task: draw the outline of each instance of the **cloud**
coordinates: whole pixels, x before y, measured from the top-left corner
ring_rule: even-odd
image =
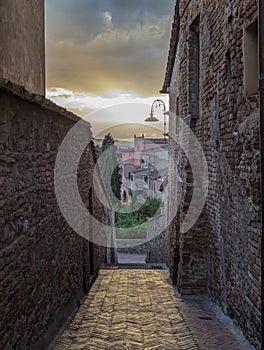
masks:
[[[84,112],[89,113],[93,111],[97,111],[108,108],[113,106],[129,104],[146,105],[148,106],[149,110],[154,100],[161,97],[154,96],[146,98],[131,94],[126,94],[122,92],[116,91],[112,91],[106,96],[89,95],[85,93],[78,93],[68,90],[61,88],[55,88],[47,90],[47,97],[56,103],[68,109],[78,109]],[[168,97],[167,95],[163,97],[163,99],[168,107]],[[140,116],[135,120],[138,122],[143,121],[142,116]],[[119,122],[122,122],[122,118]]]
[[[46,0],[48,87],[58,86],[71,90],[92,94],[103,95],[114,89],[145,96],[151,96],[157,94],[163,82],[172,19],[175,0],[169,0],[164,2],[149,0],[134,1],[126,0]]]
[[[105,13],[104,11],[104,18],[106,26],[110,28],[112,27],[112,17],[110,12],[106,11]]]
[[[60,88],[55,88],[47,91],[47,97],[56,103],[80,115],[89,121],[93,126],[94,135],[97,135],[106,132],[106,130],[113,130],[115,137],[122,138],[123,135],[125,138],[132,137],[136,133],[144,132],[150,136],[153,135],[161,135],[163,128],[163,115],[161,110],[155,110],[155,115],[160,119],[160,123],[149,124],[144,121],[149,115],[152,103],[156,99],[161,97],[154,96],[146,98],[130,94],[125,94],[119,91],[113,91],[106,96],[99,96],[89,95],[85,93],[78,93]],[[162,97],[167,107],[168,107],[168,95]],[[129,126],[132,123],[137,124]]]

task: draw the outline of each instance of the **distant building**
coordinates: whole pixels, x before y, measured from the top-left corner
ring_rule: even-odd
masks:
[[[154,197],[161,199],[164,203],[165,197],[165,186],[167,185],[168,173],[168,168],[165,168],[158,172],[158,171],[151,173],[151,171],[148,175],[148,196],[153,197]]]
[[[123,164],[133,164],[136,168],[140,168],[146,166],[149,162],[154,160],[154,154],[156,154],[160,159],[164,158],[166,162],[168,159],[167,153],[168,145],[168,140],[161,138],[145,138],[143,133],[140,137],[134,135],[134,147],[123,148],[117,149],[120,154],[121,162]],[[159,157],[158,155],[159,152]]]
[[[120,149],[120,166],[122,175],[121,198],[123,202],[131,202],[133,192],[135,192],[138,200],[144,200],[146,197],[151,196],[163,199],[163,195],[160,190],[160,188],[165,178],[165,173],[167,176],[168,162],[168,141],[160,138],[145,138],[144,135],[137,137],[135,134],[134,139],[134,148]]]

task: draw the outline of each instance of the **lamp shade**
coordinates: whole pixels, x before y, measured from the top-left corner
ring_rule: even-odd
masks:
[[[159,120],[159,119],[155,117],[151,114],[150,117],[146,118],[145,121],[146,122],[158,122]]]

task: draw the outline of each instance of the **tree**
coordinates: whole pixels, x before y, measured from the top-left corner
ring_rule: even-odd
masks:
[[[101,176],[104,183],[105,183],[105,187],[108,187],[106,182],[111,178],[111,189],[116,198],[120,200],[121,177],[116,154],[117,149],[114,143],[114,139],[109,132],[104,138],[102,146],[99,150],[99,157],[103,155],[103,161],[101,163],[99,158]],[[104,152],[107,152],[104,157]],[[112,172],[113,166],[114,170]]]
[[[138,216],[140,221],[146,221],[147,218],[151,218],[152,217],[157,213],[160,208],[162,203],[161,199],[160,199],[153,197],[148,197],[147,199],[138,211]]]
[[[114,140],[111,134],[109,132],[107,135],[106,134],[102,143],[102,152],[106,151],[110,146],[114,145]]]

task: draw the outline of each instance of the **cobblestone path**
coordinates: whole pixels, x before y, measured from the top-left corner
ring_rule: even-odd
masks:
[[[85,301],[78,311],[74,319],[55,346],[56,350],[76,349],[81,350],[123,350],[127,349],[132,350],[146,349],[157,350],[190,350],[195,349],[230,350],[242,350],[240,346],[221,322],[217,320],[213,312],[202,302],[195,300],[185,300],[175,297],[173,289],[167,279],[167,271],[155,270],[102,270],[97,280]]]

